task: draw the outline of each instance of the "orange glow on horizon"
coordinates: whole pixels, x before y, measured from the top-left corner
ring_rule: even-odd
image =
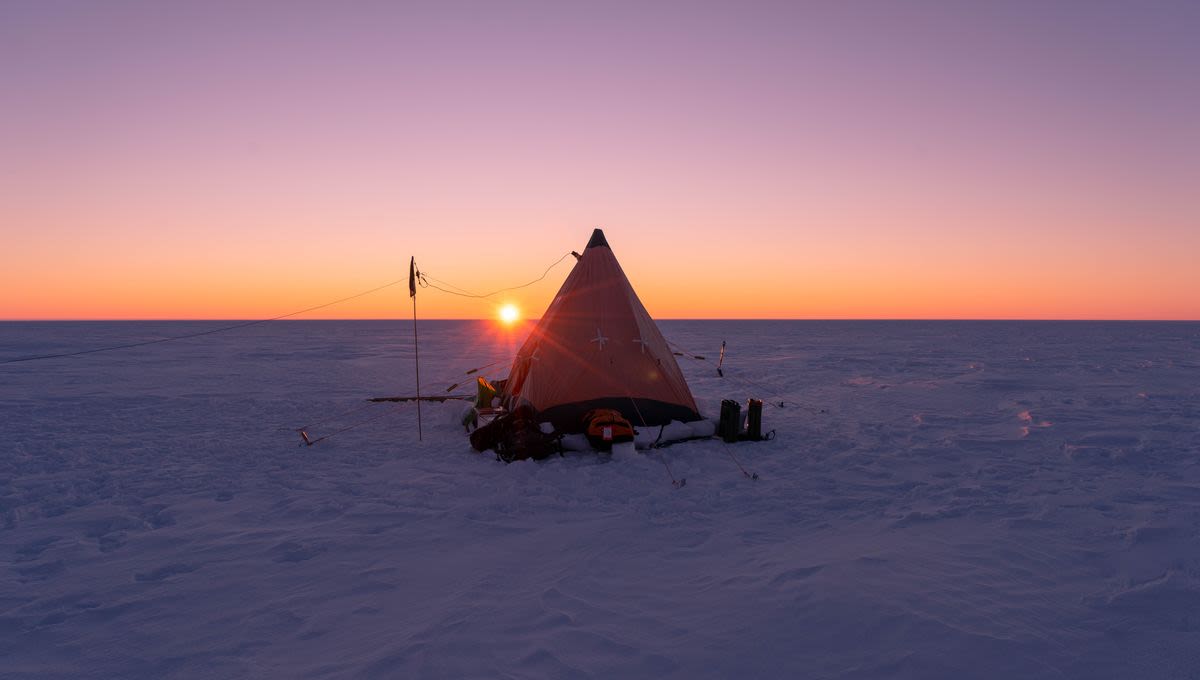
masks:
[[[830,318],[1200,319],[1200,276],[1189,262],[1192,250],[1179,248],[1155,257],[1138,255],[1119,240],[1105,247],[1093,243],[1083,258],[1069,240],[1046,238],[1033,244],[1021,237],[996,242],[979,252],[971,243],[842,242],[837,234],[814,235],[799,243],[780,239],[778,248],[716,250],[706,244],[645,237],[644,229],[609,227],[605,233],[634,288],[654,318]],[[294,259],[269,258],[257,263],[250,252],[231,255],[217,247],[176,254],[173,240],[131,256],[91,257],[100,247],[50,256],[56,267],[9,256],[0,271],[0,286],[15,293],[0,298],[0,319],[267,319],[342,298],[397,280],[392,287],[294,318],[406,318],[412,314],[406,284],[407,257],[395,255],[415,251],[421,268],[440,280],[471,292],[525,284],[569,249],[580,248],[590,228],[556,229],[525,243],[406,243],[382,234],[386,246],[367,251],[329,239],[323,257],[319,247]],[[417,303],[419,318],[497,319],[495,301],[452,295],[433,288],[418,288]],[[506,302],[538,319],[575,262],[568,257],[536,284],[506,293]]]
[[[784,263],[760,267],[748,266],[734,278],[717,275],[721,268],[680,263],[652,265],[635,257],[623,258],[619,248],[616,253],[643,303],[654,318],[962,319],[983,318],[1042,319],[1200,319],[1196,276],[1141,270],[1114,271],[1102,276],[1066,267],[1050,273],[1030,270],[997,281],[991,278],[984,267],[915,270],[878,263],[842,269],[809,260],[789,271]],[[315,306],[378,286],[387,280],[346,272],[340,281],[332,271],[319,278],[296,282],[282,269],[260,278],[236,271],[214,282],[197,272],[190,283],[164,274],[149,277],[106,278],[101,272],[59,279],[31,271],[21,277],[0,273],[0,286],[20,293],[0,301],[0,317],[17,320],[60,319],[250,319],[269,318]],[[527,319],[538,319],[570,269],[562,266],[541,283],[512,293],[512,302],[498,309],[492,301],[452,296],[427,287],[417,290],[418,317],[424,319],[494,319],[511,327],[515,309],[532,310]],[[404,283],[354,300],[295,316],[299,319],[409,318],[412,307]],[[518,282],[521,277],[500,278],[493,273],[456,277],[441,271],[438,276],[470,290],[488,290]],[[877,268],[872,277],[864,269]]]

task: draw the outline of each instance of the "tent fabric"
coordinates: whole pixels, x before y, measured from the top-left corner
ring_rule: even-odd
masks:
[[[530,404],[542,417],[564,432],[581,431],[583,414],[595,408],[615,409],[635,425],[663,425],[672,420],[691,421],[700,419],[696,404],[670,348],[630,284],[600,229],[596,229],[581,257],[516,356],[506,387],[513,405]]]

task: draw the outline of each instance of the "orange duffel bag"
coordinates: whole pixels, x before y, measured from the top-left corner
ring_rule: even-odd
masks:
[[[634,429],[630,422],[617,411],[612,409],[593,409],[584,416],[585,434],[593,447],[602,451],[609,451],[614,443],[630,442],[634,440]]]

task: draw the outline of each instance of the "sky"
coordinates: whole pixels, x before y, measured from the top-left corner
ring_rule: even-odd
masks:
[[[317,305],[406,277],[411,255],[426,274],[465,290],[484,292],[530,282],[600,226],[649,312],[658,318],[849,318],[1200,319],[1200,3],[1192,2],[501,2],[84,2],[1,0],[0,25],[0,319],[262,319]],[[424,318],[481,318],[510,302],[536,318],[569,272],[569,257],[537,284],[482,301],[422,289],[417,304]],[[405,284],[305,315],[309,318],[392,318],[412,315]]]

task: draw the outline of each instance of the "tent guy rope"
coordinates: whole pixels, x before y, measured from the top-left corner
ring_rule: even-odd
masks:
[[[481,299],[493,297],[498,294],[531,286],[545,279],[552,270],[573,253],[567,252],[552,264],[536,279],[524,284],[504,288],[484,294],[474,294],[460,287],[438,279],[418,270],[416,274],[416,280],[423,287],[431,288],[456,296]],[[456,290],[452,290],[430,283],[431,279]]]
[[[767,394],[779,391],[761,383],[739,375],[726,375],[722,367],[726,354],[726,342],[723,340],[721,345],[719,359],[717,366],[718,375],[757,389]],[[682,356],[699,361],[711,362],[706,356],[693,353],[668,340],[667,344],[672,348],[676,356]],[[793,399],[768,401],[764,399],[764,404],[777,408],[785,408],[789,404],[800,406],[813,410],[819,410],[810,404],[801,403]]]
[[[0,360],[1,365],[71,357],[128,349],[212,335],[289,318],[347,302],[403,283],[410,278],[405,277],[341,298],[295,311],[267,318],[251,320],[196,332],[141,341],[97,347],[74,351],[14,357]],[[572,253],[567,252],[548,267],[540,277],[522,285],[504,288],[482,296],[465,292],[455,292],[429,283],[422,272],[416,271],[416,282],[422,287],[429,287],[454,295],[481,299],[488,298],[503,292],[527,287],[544,280],[551,270]],[[454,288],[459,288],[441,280],[441,284]]]
[[[329,302],[269,318],[249,321],[203,331],[156,339],[69,352],[18,357],[0,361],[0,365],[50,359],[71,357],[138,347],[200,337],[284,319],[349,301],[402,283],[407,279],[399,279],[365,291]]]

